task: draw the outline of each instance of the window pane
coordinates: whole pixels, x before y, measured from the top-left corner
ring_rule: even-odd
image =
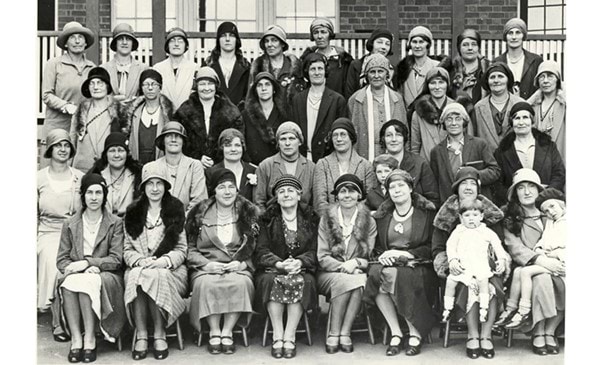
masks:
[[[166,0],[166,18],[176,18],[176,0]]]
[[[279,17],[294,16],[295,12],[295,3],[294,5],[295,0],[278,0],[276,6],[276,13],[277,17]]]
[[[166,30],[170,29],[177,26],[175,18],[167,18],[166,21]]]
[[[241,32],[255,32],[256,30],[256,22],[254,21],[238,21],[237,24],[240,33]]]
[[[301,33],[308,33],[309,35],[310,30],[310,26],[314,18],[298,18],[296,24],[296,32]]]
[[[528,6],[540,5],[544,5],[544,0],[529,0],[528,2]]]
[[[528,16],[529,21],[528,28],[529,30],[534,29],[543,29],[544,27],[543,20],[544,22],[544,8],[532,8],[527,11],[529,11]]]
[[[206,31],[207,31],[211,32],[216,31],[216,22],[212,21],[207,21],[206,24]]]
[[[216,15],[215,4],[215,0],[199,0],[201,1],[205,1],[206,7],[206,19],[215,19]]]
[[[565,3],[565,1],[563,0],[547,0],[546,3],[546,5],[557,5]]]
[[[151,4],[151,0],[136,0],[137,5],[136,10],[136,16],[138,17],[147,18],[151,18],[152,16]]]
[[[546,10],[546,28],[551,28],[555,29],[558,28],[562,28],[562,7],[560,6],[556,6],[552,7],[547,7]]]
[[[152,20],[150,19],[138,19],[136,23],[137,23],[136,31],[143,32],[151,32],[152,30]]]
[[[238,19],[251,20],[255,20],[256,18],[256,1],[254,0],[238,0],[238,6],[237,17]]]
[[[235,0],[221,0],[218,2],[217,9],[217,19],[236,19],[236,5]]]
[[[115,13],[117,18],[134,18],[135,16],[135,2],[134,2],[130,0],[116,0],[115,5]]]
[[[300,15],[315,16],[315,0],[297,0],[296,3],[297,15]]]
[[[317,15],[320,16],[326,17],[333,18],[336,16],[336,0],[321,0],[317,1]]]

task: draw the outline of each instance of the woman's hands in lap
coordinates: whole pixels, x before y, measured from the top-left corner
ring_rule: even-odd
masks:
[[[545,268],[550,271],[552,275],[559,276],[565,276],[565,264],[559,260],[540,255],[535,262],[536,264]]]
[[[288,274],[297,274],[301,271],[302,263],[300,260],[291,258],[290,257],[285,260],[276,264],[276,268],[284,271]]]
[[[413,259],[414,255],[406,251],[398,250],[388,250],[386,251],[380,255],[378,259],[381,264],[385,266],[390,266],[394,265],[398,258],[403,256],[409,259]]]
[[[211,262],[203,266],[203,270],[210,273],[220,273],[220,274],[224,272],[224,268],[225,264],[218,262]]]
[[[80,261],[76,261],[69,264],[65,267],[65,274],[71,274],[81,272],[85,270],[89,267],[89,263],[85,260],[78,260]]]
[[[352,259],[347,261],[346,261],[341,265],[340,270],[340,271],[344,273],[351,274],[357,273],[356,269],[357,270],[359,270],[359,265],[357,261],[358,260]]]
[[[94,274],[98,274],[100,273],[100,269],[98,267],[94,266],[90,266],[83,272],[88,273]]]
[[[450,274],[455,275],[461,275],[465,270],[458,259],[454,259],[449,262],[449,268]]]

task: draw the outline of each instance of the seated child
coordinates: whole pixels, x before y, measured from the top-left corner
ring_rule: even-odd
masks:
[[[505,261],[508,257],[497,234],[483,223],[483,204],[479,201],[465,202],[460,204],[459,213],[461,222],[454,230],[447,241],[446,248],[450,270],[450,274],[447,278],[444,299],[443,321],[448,321],[450,313],[454,306],[455,296],[455,290],[458,282],[462,282],[470,288],[478,287],[479,301],[480,305],[479,320],[485,323],[489,306],[489,280],[493,275],[489,263],[489,248],[491,244],[497,258],[495,274],[502,274],[505,269]],[[454,275],[452,268],[460,266],[461,274]],[[452,266],[454,260],[458,262]]]
[[[387,154],[383,154],[376,157],[373,162],[373,166],[378,183],[379,184],[367,193],[365,204],[372,213],[377,210],[381,203],[385,200],[386,194],[386,190],[384,185],[386,179],[391,172],[399,166],[399,162],[391,155]]]
[[[558,259],[563,262],[565,261],[566,233],[567,233],[565,213],[566,209],[564,194],[555,188],[548,188],[539,195],[536,201],[536,206],[545,214],[548,219],[540,240],[534,247],[535,253]],[[499,326],[505,325],[506,328],[517,328],[527,322],[530,316],[531,309],[532,277],[544,273],[550,274],[550,270],[538,265],[530,265],[515,268],[511,285],[510,292],[506,307],[495,324]]]

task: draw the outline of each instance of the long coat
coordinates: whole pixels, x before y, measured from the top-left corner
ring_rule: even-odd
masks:
[[[136,98],[138,94],[140,82],[140,74],[149,67],[134,58],[135,57],[131,57],[131,65],[129,69],[125,91],[125,95],[119,95],[119,79],[117,68],[117,63],[115,58],[107,62],[100,65],[100,66],[107,70],[110,76],[112,90],[115,96],[119,96],[118,99],[128,101]]]
[[[163,84],[161,90],[162,94],[166,96],[173,104],[174,110],[176,110],[186,101],[193,90],[195,83],[195,78],[198,71],[198,65],[195,63],[184,58],[179,65],[175,76],[174,74],[170,59],[168,56],[166,59],[154,65],[153,68],[161,74],[163,80]]]
[[[346,87],[348,71],[353,58],[344,48],[337,46],[332,46],[336,50],[337,54],[327,58],[328,76],[326,79],[326,87],[339,94],[347,100],[352,93],[347,93]],[[316,52],[318,46],[311,46],[306,48],[301,56],[297,67],[295,70],[295,82],[293,94],[300,91],[309,86],[305,81],[303,77],[303,60],[310,54]]]
[[[205,59],[202,64],[213,68],[217,74],[220,82],[219,90],[227,96],[234,105],[238,105],[246,96],[249,85],[250,63],[243,57],[236,59],[228,84],[227,84],[222,70],[219,61],[211,55]]]
[[[274,69],[271,64],[267,53],[264,53],[253,61],[250,68],[249,85],[253,85],[256,76],[261,72],[266,71],[273,75],[276,79],[281,88],[282,94],[286,96],[287,103],[292,100],[292,96],[289,98],[288,88],[295,78],[294,74],[294,70],[300,60],[292,53],[284,53],[284,61],[282,66],[277,75],[276,74]]]
[[[142,166],[135,161],[129,160],[131,161],[126,161],[125,169],[119,191],[119,196],[115,205],[114,202],[116,191],[111,185],[109,185],[107,197],[106,196],[107,201],[105,206],[108,211],[120,217],[124,215],[128,206],[132,203],[135,198],[139,196],[139,185],[141,181],[141,174]],[[104,164],[102,160],[98,160],[89,172],[100,174],[104,178],[107,183],[111,183],[112,180],[109,166]]]
[[[491,190],[489,186],[496,182],[500,175],[500,168],[489,145],[482,139],[468,135],[464,135],[464,145],[462,149],[462,166],[471,166],[475,168],[479,171],[481,187],[481,194],[491,198],[492,194]],[[431,168],[437,180],[439,189],[439,197],[442,202],[453,194],[452,187],[457,171],[452,171],[448,156],[447,143],[446,138],[431,151]]]
[[[400,163],[399,168],[408,172],[412,177],[414,181],[413,184],[413,191],[423,196],[435,204],[435,206],[439,206],[440,201],[437,180],[428,162],[420,155],[408,151],[404,151],[403,157]]]
[[[516,95],[510,94],[508,103],[504,117],[503,128],[505,129],[500,136],[496,131],[495,124],[491,110],[490,101],[491,95],[487,96],[479,101],[475,105],[475,124],[476,128],[473,132],[474,136],[484,139],[494,151],[498,146],[500,140],[509,133],[512,128],[511,127],[509,119],[510,118],[509,114],[513,105],[520,101],[525,101]]]
[[[241,161],[243,168],[238,188],[238,194],[242,196],[251,201],[252,201],[255,188],[256,185],[251,185],[247,176],[249,174],[255,174],[256,170],[256,167],[244,161]],[[211,176],[216,169],[220,168],[224,168],[224,163],[223,161],[205,170],[206,181],[211,181]]]
[[[309,92],[309,88],[294,96],[292,103],[292,120],[300,126],[304,137],[304,142],[300,147],[300,153],[306,156],[309,148],[311,152],[312,159],[315,164],[321,158],[332,152],[332,145],[330,141],[329,134],[332,123],[338,118],[348,116],[348,112],[346,102],[342,95],[326,87],[323,93],[311,142],[311,146],[307,147],[308,135],[308,128],[307,105]]]
[[[111,214],[105,208],[96,238],[91,256],[84,256],[84,231],[82,214],[81,210],[74,216],[63,224],[57,258],[56,265],[59,271],[58,284],[59,288],[66,277],[65,272],[66,267],[74,261],[87,260],[90,266],[95,266],[100,269],[101,285],[101,316],[100,321],[103,329],[112,337],[117,339],[125,323],[126,317],[123,296],[124,291],[123,276],[123,227],[121,219]]]
[[[524,49],[524,63],[523,70],[521,78],[520,87],[520,97],[525,100],[529,98],[538,88],[534,85],[535,75],[536,77],[539,65],[543,62],[543,58],[539,55],[530,52]],[[508,64],[507,56],[507,52],[505,52],[494,59],[493,62],[500,62]]]
[[[209,130],[207,131],[205,124],[204,110],[196,90],[190,96],[180,107],[174,115],[174,120],[179,121],[184,127],[188,135],[188,137],[184,144],[183,153],[188,156],[195,159],[200,160],[203,155],[210,157],[215,161],[218,154],[218,138],[222,131],[228,128],[234,128],[244,133],[244,126],[240,112],[236,106],[220,91],[216,91],[215,100],[211,109],[211,113],[209,125]]]
[[[557,147],[564,162],[566,162],[566,96],[564,90],[559,89],[556,96],[555,103],[547,113],[541,109],[543,100],[543,95],[541,90],[537,90],[528,100],[535,112],[534,120],[534,124],[537,129],[551,136]],[[541,119],[543,114],[546,118]],[[549,127],[547,122],[550,122]]]
[[[431,99],[430,95],[425,95],[420,97],[414,102],[415,110],[411,118],[410,151],[420,155],[430,163],[430,152],[434,147],[447,137],[447,132],[443,123],[439,121],[440,117],[440,112],[434,103]],[[446,97],[446,104],[454,102],[452,98]]]
[[[357,142],[355,148],[360,155],[368,160],[369,143],[376,143],[368,140],[368,106],[366,92],[367,86],[353,93],[348,101],[348,105],[351,121],[357,133]],[[407,127],[407,113],[401,95],[389,88],[391,119],[396,119],[402,121]],[[374,135],[378,137],[380,129],[379,121],[375,119],[374,124]],[[384,152],[377,142],[374,149],[376,157]],[[388,121],[384,120],[381,125]]]

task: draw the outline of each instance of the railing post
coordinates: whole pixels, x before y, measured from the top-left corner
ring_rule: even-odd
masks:
[[[391,45],[393,54],[390,58],[396,63],[400,58],[400,53],[399,26],[400,22],[399,13],[399,0],[387,0],[387,16],[386,20],[387,28],[394,36],[394,40]]]
[[[451,36],[452,44],[451,54],[452,58],[456,57],[458,53],[457,40],[457,35],[461,33],[464,29],[465,25],[465,0],[454,0],[452,4],[452,16],[451,20],[452,24],[452,32]]]
[[[85,26],[93,32],[94,36],[94,43],[86,52],[86,58],[90,60],[96,64],[100,64],[100,27],[99,18],[100,20],[99,11],[99,2],[95,0],[86,0],[86,11]]]
[[[153,28],[152,37],[152,65],[156,64],[166,58],[166,55],[164,49],[164,44],[166,32],[166,7],[165,0],[152,0],[152,30]]]

